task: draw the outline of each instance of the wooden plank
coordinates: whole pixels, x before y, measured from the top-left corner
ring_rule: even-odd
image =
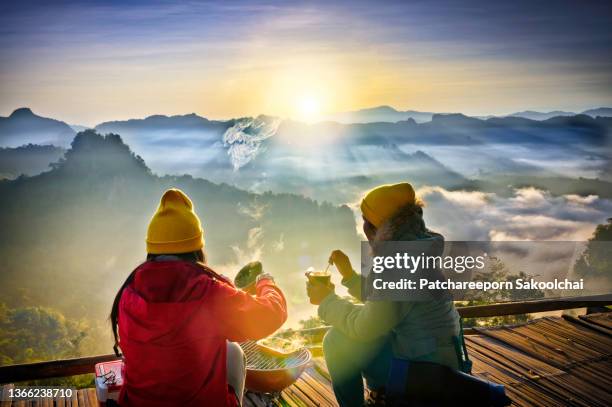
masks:
[[[14,384],[10,383],[12,384],[7,384],[3,386],[2,387],[2,393],[4,397],[4,398],[8,398],[8,396],[10,389],[14,389]],[[10,407],[12,402],[9,400],[4,400],[0,402],[0,407]]]
[[[588,322],[602,327],[611,331],[612,331],[612,312],[606,312],[604,313],[600,313],[583,315],[579,316],[579,318]]]
[[[604,353],[598,352],[596,347],[586,344],[568,341],[568,333],[559,334],[542,328],[550,321],[542,320],[536,320],[529,323],[521,325],[509,327],[487,328],[488,329],[478,328],[478,331],[482,334],[500,340],[505,343],[548,363],[557,363],[557,367],[564,368],[591,360],[595,360],[610,354],[610,352]],[[573,335],[580,334],[577,332],[567,331]],[[561,324],[565,321],[559,320]],[[560,362],[562,366],[558,365]]]
[[[476,350],[472,345],[470,350],[474,364],[474,375],[484,379],[503,384],[506,388],[508,395],[516,405],[566,405],[566,401],[572,397],[572,393],[559,392],[556,386],[549,386],[550,390],[542,386],[539,380],[533,380],[536,376],[532,374],[524,374],[532,370],[530,366],[517,363],[509,358],[518,356],[516,352],[509,353],[508,358],[498,354],[499,349],[495,349],[495,352],[490,352],[487,346],[494,343],[488,342],[487,338],[481,338],[482,342],[478,344]],[[545,365],[540,367],[540,372],[549,371],[565,373],[559,370],[528,357],[526,361],[531,361],[538,365]],[[587,403],[581,402],[575,405],[589,407]]]
[[[507,328],[501,328],[499,329],[488,329],[479,331],[484,335],[500,340],[509,346],[513,347],[535,358],[550,364],[558,368],[562,369],[572,364],[572,360],[566,355],[545,344],[541,344],[533,339],[512,331]]]
[[[606,328],[600,326],[589,322],[587,320],[583,320],[569,315],[562,315],[562,318],[576,325],[579,325],[607,336],[611,336],[612,332]]]
[[[307,375],[304,375],[302,382],[311,389],[309,390],[314,394],[318,395],[317,399],[320,403],[322,405],[333,407],[337,405],[333,392],[326,388],[311,377]]]
[[[77,407],[79,406],[78,399],[78,391],[76,390],[72,392],[71,402],[71,406],[73,407]]]
[[[607,407],[611,406],[612,395],[609,384],[607,386],[597,380],[603,375],[608,375],[612,369],[612,363],[607,362],[596,362],[587,368],[579,366],[571,369],[570,373],[566,378],[566,382],[569,387],[580,389],[579,396],[598,401],[592,405],[598,404]]]
[[[520,387],[524,392],[528,392],[532,400],[540,400],[540,404],[548,404],[543,401],[549,399],[556,399],[558,404],[564,404],[569,400],[574,400],[575,404],[586,406],[602,405],[602,400],[606,400],[602,389],[571,374],[529,357],[521,357],[515,352],[509,353],[505,356],[498,353],[497,345],[487,340],[487,338],[482,338],[482,342],[473,342],[469,349],[474,359],[481,360],[487,373],[496,369],[504,371],[507,367],[520,375],[515,383],[507,383],[510,387],[515,388]],[[494,351],[489,353],[489,347]]]
[[[517,378],[504,369],[498,369],[487,364],[486,360],[475,355],[473,358],[474,368],[474,375],[483,379],[505,385],[507,394],[516,405],[535,405],[534,400],[538,398],[533,393],[530,389],[523,389],[520,385],[520,383]],[[549,405],[554,405],[554,403],[549,403]]]
[[[589,315],[580,315],[576,317],[569,315],[563,315],[562,317],[573,323],[580,324],[590,328],[595,329],[599,332],[605,335],[612,336],[612,329],[609,328],[604,324],[594,322],[598,320],[596,320],[589,318],[588,319]]]
[[[316,371],[321,375],[327,379],[327,381],[331,383],[331,378],[327,368],[324,361],[321,359],[317,359],[313,360],[313,366]]]
[[[311,393],[309,388],[304,386],[304,382],[300,379],[290,387],[292,388],[294,394],[301,403],[306,406],[320,406],[320,402],[318,400],[318,395]]]
[[[484,336],[473,336],[466,340],[466,344],[470,355],[475,352],[485,354],[502,364],[508,369],[513,371],[517,374],[531,380],[538,380],[540,377],[564,374],[564,371],[543,361],[542,361],[494,339],[488,338]]]
[[[582,363],[602,357],[606,354],[599,352],[592,347],[576,342],[567,339],[566,335],[558,335],[542,327],[539,321],[535,323],[517,327],[509,328],[514,332],[522,335],[543,345],[545,345],[559,353],[561,353],[568,357],[572,364]]]
[[[281,394],[283,401],[287,403],[291,407],[302,407],[307,405],[301,400],[301,398],[294,388],[291,386],[282,391]]]
[[[580,323],[574,323],[573,320],[565,318],[554,318],[548,317],[542,319],[542,325],[545,325],[548,330],[566,335],[568,339],[579,342],[597,349],[602,353],[606,354],[609,353],[612,348],[612,334],[603,333],[597,330],[595,332],[588,326],[586,326]]]
[[[332,403],[325,395],[320,392],[318,388],[309,383],[304,377],[294,384],[309,398],[315,406],[326,406],[333,407]]]
[[[562,366],[552,363],[563,369],[561,374],[543,374],[537,367],[530,378],[530,382],[555,395],[563,396],[564,403],[607,406],[612,397],[609,390],[612,384],[609,374],[612,369],[611,348],[607,342],[608,338],[590,330],[573,324],[558,317],[547,317],[519,326],[484,330],[490,332],[509,331],[535,341],[570,357],[573,361]],[[510,366],[515,362],[518,366],[531,367],[536,359],[519,354],[511,350],[512,345],[524,350],[521,340],[507,340],[502,344],[496,343],[494,339],[483,337],[471,337],[466,339],[470,353],[477,356],[479,352],[486,354],[488,348],[495,352],[487,362],[491,367],[505,359]],[[548,357],[542,358],[536,355],[542,362],[535,362],[536,366],[546,366],[550,361]],[[605,340],[601,345],[598,340]],[[590,341],[591,347],[587,347]]]
[[[325,383],[320,380],[321,376],[319,375],[311,374],[311,372],[304,372],[304,380],[321,394],[325,396],[329,401],[333,403],[335,402],[335,398],[332,387],[331,388],[331,383]]]
[[[58,407],[66,407],[66,398],[57,396],[55,399],[55,406]]]
[[[94,388],[88,388],[87,390],[87,394],[89,406],[93,407],[97,407],[98,405],[98,401],[96,392]]]
[[[87,407],[87,397],[84,391],[82,390],[77,390],[77,394],[78,406],[81,407]]]

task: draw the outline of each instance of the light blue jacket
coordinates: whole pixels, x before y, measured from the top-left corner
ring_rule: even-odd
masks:
[[[335,294],[330,294],[321,303],[318,310],[320,318],[354,340],[369,341],[386,336],[390,339],[395,357],[420,361],[427,361],[442,364],[455,369],[459,369],[459,360],[453,337],[460,335],[460,318],[450,296],[428,301],[399,302],[387,301],[368,301],[361,303],[342,298]],[[378,230],[376,240],[381,241],[391,241],[420,240],[419,235],[415,235],[415,230],[424,229],[426,235],[444,241],[442,236],[425,229],[421,214],[410,211],[401,211]],[[361,292],[362,276],[356,274],[342,283],[356,300],[361,301]]]
[[[354,340],[369,341],[389,335],[395,356],[411,360],[428,361],[445,365],[458,370],[458,357],[452,337],[459,335],[459,316],[451,300],[404,302],[367,301],[363,304],[357,304],[332,293],[324,299],[317,310],[320,318]],[[343,282],[353,297],[360,300],[361,292],[361,277],[357,274],[352,278]]]

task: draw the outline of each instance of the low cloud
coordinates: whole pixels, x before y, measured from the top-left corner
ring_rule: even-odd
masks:
[[[577,241],[589,239],[597,224],[603,223],[607,218],[612,216],[612,201],[593,195],[583,197],[575,195],[553,196],[546,191],[534,188],[523,188],[515,190],[513,196],[509,198],[499,196],[493,193],[462,191],[450,191],[440,187],[423,187],[417,193],[426,202],[425,215],[426,221],[429,227],[444,234],[448,240],[495,240],[499,241],[522,240],[554,240]]]
[[[227,154],[229,155],[234,171],[235,171],[247,164],[257,156],[262,151],[262,144],[266,139],[275,135],[280,124],[280,119],[259,117],[254,119],[248,118],[238,120],[235,125],[226,130],[223,136],[223,144],[227,149]]]

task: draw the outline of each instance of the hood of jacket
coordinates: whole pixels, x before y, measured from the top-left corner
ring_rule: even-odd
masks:
[[[377,229],[374,239],[370,243],[372,256],[394,256],[398,250],[404,250],[414,256],[442,256],[444,251],[444,237],[439,233],[430,230],[425,226],[422,207],[415,204],[407,204]],[[448,300],[452,298],[450,292],[446,290],[427,291],[427,298],[438,300]],[[427,279],[445,280],[445,276],[438,268],[427,270]],[[390,242],[415,242],[415,244],[402,247],[386,244]],[[414,280],[422,271],[410,275]],[[370,272],[369,279],[375,278],[374,274]]]
[[[423,212],[422,207],[414,204],[409,204],[401,208],[401,209],[377,229],[376,234],[371,244],[374,253],[378,253],[378,249],[384,242],[397,241],[414,241],[431,242],[431,245],[427,245],[429,255],[441,255],[444,248],[444,237],[440,234],[430,230],[426,226],[423,217]]]

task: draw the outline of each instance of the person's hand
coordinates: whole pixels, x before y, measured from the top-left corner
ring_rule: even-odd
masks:
[[[260,273],[256,278],[256,284],[265,279],[265,280],[269,280],[274,283],[275,282],[274,278],[271,274],[267,273]]]
[[[249,294],[254,295],[258,294],[257,293],[257,286],[260,281],[265,280],[272,283],[273,284],[275,284],[275,281],[272,275],[268,273],[260,273],[256,278],[255,282],[254,282],[243,290]]]
[[[307,292],[311,304],[315,305],[319,305],[329,294],[335,293],[335,287],[333,283],[324,284],[316,282],[312,282],[308,281],[306,284]]]
[[[345,253],[340,250],[333,250],[329,258],[329,263],[335,265],[338,270],[342,276],[344,280],[351,278],[355,273],[348,257]]]

